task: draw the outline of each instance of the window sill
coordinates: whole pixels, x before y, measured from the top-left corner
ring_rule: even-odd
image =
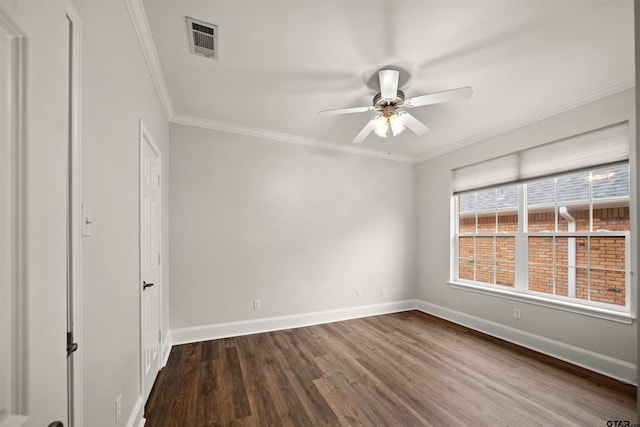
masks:
[[[490,288],[477,285],[450,281],[447,283],[451,288],[466,291],[478,293],[520,302],[573,313],[602,319],[625,324],[632,324],[636,317],[628,313],[619,312],[595,307],[589,307],[578,304],[574,304],[563,301],[556,301],[536,296],[508,291],[494,288]]]

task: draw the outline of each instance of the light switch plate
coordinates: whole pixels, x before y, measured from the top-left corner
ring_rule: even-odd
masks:
[[[83,204],[82,209],[82,236],[92,236],[92,221],[93,221],[91,209],[89,206]]]

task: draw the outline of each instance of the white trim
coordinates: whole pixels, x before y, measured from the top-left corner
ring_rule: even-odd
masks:
[[[384,152],[359,147],[352,145],[347,145],[325,141],[319,139],[306,137],[236,124],[191,116],[182,114],[175,114],[168,120],[173,123],[232,133],[246,135],[276,141],[289,143],[324,149],[346,153],[407,163],[417,163],[412,157],[395,154],[388,155]]]
[[[630,384],[637,385],[637,368],[636,364],[615,358],[528,332],[481,318],[424,301],[417,301],[417,309],[424,312],[489,335],[556,358]]]
[[[77,11],[71,2],[68,2],[66,8],[67,16],[73,27],[71,74],[72,73],[71,88],[71,118],[72,124],[70,132],[71,143],[71,160],[70,169],[71,179],[70,200],[73,204],[70,209],[71,221],[71,229],[70,252],[72,269],[71,273],[72,291],[71,311],[73,315],[71,322],[75,341],[79,343],[78,349],[71,357],[69,367],[72,373],[72,380],[70,393],[72,397],[68,402],[70,409],[68,416],[70,427],[84,425],[83,418],[83,360],[84,350],[82,346],[83,341],[82,330],[82,206],[81,106],[81,89],[82,85],[81,76],[81,43],[82,21]]]
[[[12,89],[5,98],[8,109],[7,125],[9,126],[8,137],[8,147],[3,147],[4,152],[9,154],[1,166],[9,172],[2,178],[9,178],[5,188],[10,201],[6,211],[10,234],[8,240],[9,258],[5,264],[8,270],[8,278],[10,299],[9,303],[10,317],[6,339],[11,341],[9,359],[10,372],[8,401],[1,403],[9,405],[4,411],[2,425],[20,425],[28,419],[14,414],[27,413],[28,389],[27,391],[28,375],[26,339],[26,326],[27,322],[25,284],[27,280],[26,253],[26,146],[26,90],[27,36],[2,8],[0,8],[0,28],[9,40],[11,60],[6,64],[9,76],[8,87]]]
[[[590,306],[583,305],[561,300],[552,300],[548,297],[538,296],[528,293],[521,293],[495,287],[490,287],[486,285],[477,285],[473,284],[451,281],[447,283],[451,288],[459,290],[478,293],[515,301],[573,313],[582,315],[625,324],[632,324],[635,318],[631,315],[627,313]]]
[[[143,399],[140,394],[137,398],[133,408],[125,425],[127,427],[141,427],[145,425],[145,420],[143,416],[144,408],[144,404]]]
[[[161,368],[164,368],[167,364],[170,354],[172,346],[173,338],[172,330],[166,331],[166,336],[163,337],[161,359]]]
[[[172,331],[173,340],[172,345],[176,345],[201,341],[215,339],[295,328],[378,315],[404,311],[415,309],[416,305],[415,300],[403,300],[400,301],[330,310],[301,314],[232,322],[174,329]]]
[[[477,134],[454,143],[450,144],[444,148],[414,159],[414,163],[419,163],[436,158],[443,155],[474,144],[506,133],[511,131],[542,120],[585,105],[592,102],[605,98],[635,87],[635,75],[632,75],[593,91],[584,96],[572,101],[564,102],[560,102],[555,105],[539,110],[535,112],[495,127],[488,129]]]
[[[174,111],[171,99],[159,58],[152,35],[143,5],[142,0],[125,0],[126,5],[135,31],[139,41],[154,84],[166,115],[167,119],[171,119],[174,115]]]

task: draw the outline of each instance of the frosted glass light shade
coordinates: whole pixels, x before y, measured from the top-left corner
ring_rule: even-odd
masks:
[[[404,130],[405,126],[404,118],[402,116],[397,114],[394,114],[389,117],[389,122],[393,135],[395,136],[399,134]]]
[[[383,115],[376,117],[372,122],[372,127],[375,134],[380,137],[387,137],[388,130],[389,126],[388,119]]]

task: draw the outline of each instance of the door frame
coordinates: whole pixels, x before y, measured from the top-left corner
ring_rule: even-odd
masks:
[[[139,286],[139,301],[140,321],[139,325],[140,337],[140,352],[139,356],[140,364],[140,398],[144,397],[145,384],[144,379],[144,353],[143,355],[144,341],[142,324],[143,312],[143,289],[142,285],[143,279],[142,265],[143,231],[142,227],[143,219],[143,154],[144,144],[148,144],[158,156],[158,172],[160,176],[160,181],[158,199],[158,246],[160,250],[160,273],[156,284],[158,293],[158,310],[160,334],[159,353],[157,360],[157,367],[158,371],[162,367],[164,331],[162,319],[163,319],[163,293],[162,272],[163,268],[162,239],[162,187],[163,183],[162,172],[162,153],[141,118],[139,121],[139,278],[138,282]]]
[[[70,427],[84,425],[83,418],[83,363],[82,332],[82,202],[81,124],[81,45],[82,23],[80,16],[72,3],[68,1],[66,7],[66,15],[70,25],[70,47],[69,70],[71,74],[69,84],[69,164],[68,169],[69,177],[68,200],[68,286],[68,332],[72,333],[75,341],[80,343],[78,349],[68,357],[68,423]]]
[[[7,125],[7,130],[0,137],[0,149],[5,156],[0,157],[0,167],[6,172],[3,178],[9,179],[2,191],[11,202],[7,205],[1,204],[2,216],[7,219],[1,225],[9,237],[3,250],[7,250],[7,256],[3,263],[2,293],[8,296],[9,307],[1,307],[10,311],[8,324],[0,336],[10,341],[5,368],[8,368],[8,395],[5,402],[0,402],[0,411],[6,403],[2,416],[7,416],[3,422],[20,424],[27,421],[26,410],[28,398],[27,392],[26,339],[27,314],[26,309],[26,250],[24,237],[26,213],[26,163],[25,159],[26,141],[25,105],[26,101],[26,53],[27,37],[1,8],[0,11],[0,27],[10,46],[7,58],[0,58],[10,79],[5,83],[10,90],[6,114],[2,119]]]

